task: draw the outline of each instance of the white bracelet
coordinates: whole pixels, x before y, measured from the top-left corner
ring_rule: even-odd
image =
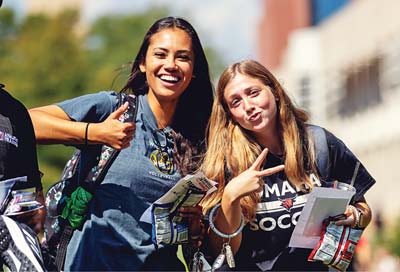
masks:
[[[243,230],[244,226],[244,216],[242,212],[241,216],[241,222],[239,228],[234,232],[230,234],[227,234],[223,233],[216,228],[214,224],[213,219],[215,212],[221,205],[219,202],[218,204],[213,207],[210,212],[209,217],[209,224],[214,233],[223,238],[225,238],[229,239],[234,237],[238,235]]]

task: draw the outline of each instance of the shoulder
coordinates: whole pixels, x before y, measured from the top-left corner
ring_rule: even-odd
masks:
[[[325,140],[330,148],[334,147],[335,146],[345,146],[344,142],[330,131],[327,129],[323,127],[317,125],[311,124],[307,124],[306,127],[308,132],[312,134],[314,138],[314,139],[319,138],[320,141]]]
[[[2,89],[0,89],[0,115],[1,115],[7,118],[8,118],[15,126],[17,122],[19,127],[23,127],[27,122],[31,122],[30,119],[27,108],[24,105],[24,104],[14,97],[9,93],[6,91]]]
[[[94,93],[86,94],[57,103],[55,104],[58,105],[65,105],[77,103],[87,103],[91,105],[102,105],[102,104],[106,106],[111,105],[116,103],[118,98],[118,94],[114,91],[100,91],[96,93]]]
[[[338,180],[350,184],[352,178],[355,173],[357,163],[359,166],[356,173],[354,186],[356,187],[357,192],[355,198],[358,201],[365,193],[375,182],[375,180],[370,174],[365,167],[357,157],[343,141],[333,133],[326,129],[324,129],[326,136],[326,140],[328,144],[329,151],[330,173],[330,180]]]
[[[3,89],[1,87],[0,89],[0,104],[2,109],[6,108],[11,110],[12,109],[16,111],[22,110],[26,111],[26,107],[24,106],[22,102],[21,102],[9,93]]]
[[[100,92],[89,94],[84,95],[74,98],[57,103],[55,104],[58,106],[65,112],[69,115],[70,118],[74,120],[95,122],[103,120],[109,116],[117,107],[118,103],[118,93],[111,91],[100,91]]]

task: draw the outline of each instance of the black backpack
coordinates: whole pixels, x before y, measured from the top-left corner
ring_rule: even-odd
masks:
[[[46,194],[46,201],[47,215],[45,225],[45,239],[44,250],[47,251],[45,255],[45,264],[47,269],[52,270],[58,269],[59,271],[63,269],[67,247],[74,230],[82,227],[86,219],[87,208],[96,188],[100,185],[107,171],[119,153],[119,151],[103,144],[96,159],[96,165],[90,168],[88,173],[79,173],[80,168],[81,150],[77,148],[66,164],[62,173],[59,181],[51,186]],[[120,118],[120,122],[135,122],[138,101],[137,96],[120,93],[118,104],[120,106],[126,102],[130,103],[128,109]],[[86,178],[79,180],[78,176]]]

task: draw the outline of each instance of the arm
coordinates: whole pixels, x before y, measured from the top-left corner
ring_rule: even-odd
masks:
[[[370,187],[374,185],[376,181],[368,172],[364,166],[342,141],[334,136],[334,135],[328,132],[327,137],[331,149],[330,154],[330,161],[332,162],[331,171],[331,178],[351,184],[353,178],[355,178],[353,186],[356,188],[356,194],[354,197],[354,204],[352,204],[355,208],[348,206],[345,213],[349,215],[349,218],[337,222],[338,225],[346,225],[355,226],[359,215],[357,209],[362,213],[361,218],[360,227],[366,227],[371,220],[372,215],[371,210],[365,199],[364,195]]]
[[[348,206],[345,213],[348,217],[346,219],[335,222],[336,225],[348,225],[354,228],[355,227],[366,228],[369,224],[372,218],[372,214],[371,210],[364,197],[361,200],[353,204]]]
[[[39,144],[84,144],[84,139],[86,123],[72,121],[66,113],[59,107],[55,105],[53,105],[30,109],[29,111],[34,127],[36,139]],[[93,137],[93,130],[90,136]]]
[[[55,105],[49,105],[29,110],[33,123],[37,142],[43,144],[85,144],[85,134],[87,123],[85,122],[75,122],[59,107]],[[128,147],[131,140],[132,140],[135,127],[135,123],[121,123],[118,119],[121,114],[128,108],[128,103],[125,103],[108,117],[107,119],[99,123],[90,123],[87,133],[87,139],[89,144],[105,144],[117,149],[122,149]]]
[[[359,226],[362,228],[364,228],[368,226],[371,221],[372,217],[372,212],[364,197],[363,197],[361,201],[355,203],[354,206],[361,212],[361,216],[359,219]]]
[[[215,227],[222,232],[228,234],[235,232],[240,226],[242,210],[240,204],[240,197],[236,197],[232,195],[225,190],[222,198],[221,203],[220,209],[216,213],[216,215],[213,220]],[[211,252],[216,257],[221,251],[224,242],[228,242],[227,239],[224,239],[216,234],[210,228],[208,232],[210,239]],[[242,237],[242,233],[239,233],[238,235],[230,239],[229,243],[235,255],[240,246]],[[232,179],[229,183],[234,182]],[[262,185],[258,185],[259,187]]]
[[[240,200],[243,197],[263,190],[264,184],[262,177],[270,175],[283,170],[285,166],[281,165],[263,170],[259,170],[268,152],[265,148],[251,167],[227,183],[222,196],[221,206],[213,220],[215,226],[221,233],[230,234],[236,231],[240,226],[242,211]],[[220,237],[209,228],[210,242],[211,250],[214,255],[218,255],[221,251],[224,242],[228,242],[227,240]],[[229,243],[235,255],[240,246],[242,238],[242,232],[236,236],[230,239]]]

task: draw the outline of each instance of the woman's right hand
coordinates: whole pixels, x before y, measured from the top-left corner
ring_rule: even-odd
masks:
[[[122,114],[127,110],[129,106],[128,101],[125,104],[121,106],[115,111],[109,115],[107,119],[100,123],[94,123],[90,124],[88,132],[88,136],[89,144],[93,138],[94,142],[100,142],[114,148],[115,149],[120,150],[126,148],[130,145],[131,140],[133,139],[136,126],[135,123],[122,123],[119,119]],[[92,134],[91,131],[91,126],[92,128]]]
[[[268,148],[265,148],[258,157],[251,167],[236,177],[229,181],[225,188],[224,193],[224,197],[229,197],[232,202],[241,198],[254,192],[259,192],[263,190],[264,184],[263,177],[268,176],[283,170],[285,165],[279,165],[268,169],[260,170],[262,166],[268,152]]]
[[[83,144],[85,141],[85,131],[87,126],[87,122],[75,122],[57,105],[46,106],[30,109],[29,112],[33,123],[37,142],[41,144]],[[100,123],[90,123],[87,132],[87,139],[89,144],[105,144],[118,150],[128,147],[134,135],[135,127],[135,123],[123,123],[118,120],[120,116],[124,113],[130,104],[126,103],[109,115],[107,119]]]

